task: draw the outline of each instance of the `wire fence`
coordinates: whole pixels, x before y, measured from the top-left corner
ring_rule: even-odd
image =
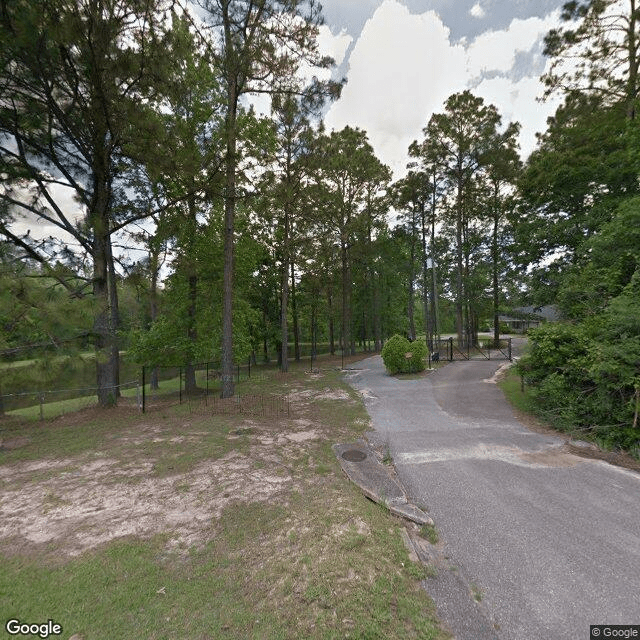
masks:
[[[66,389],[41,390],[4,394],[0,396],[0,415],[4,414],[19,417],[42,420],[73,412],[96,404],[96,399],[98,388],[93,387]],[[135,398],[137,402],[140,394],[140,385],[138,381],[129,381],[113,387],[113,391],[119,390],[121,397]]]
[[[169,396],[177,397],[179,404],[187,398],[215,396],[221,392],[223,375],[221,366],[219,362],[206,362],[177,367],[173,366],[144,366],[141,370],[141,409],[144,413],[150,404],[157,404],[159,399],[165,399]],[[235,384],[251,380],[252,366],[250,360],[244,365],[236,364],[233,368],[233,376]],[[254,365],[254,378],[256,377],[256,369]]]
[[[286,396],[257,393],[258,383],[268,377],[278,377],[278,360],[259,363],[249,358],[245,364],[235,364],[233,368],[233,380],[236,386],[244,383],[231,400],[220,398],[222,386],[222,369],[219,362],[209,362],[180,366],[147,366],[136,369],[129,363],[125,370],[127,381],[113,387],[120,402],[124,400],[131,406],[145,412],[149,409],[202,399],[209,411],[222,414],[290,415],[290,404]],[[0,415],[36,420],[44,420],[70,413],[96,405],[98,388],[94,386],[78,386],[61,389],[44,388],[0,394]],[[302,348],[301,365],[310,370],[316,370],[321,361],[328,367],[343,368],[353,357],[338,347],[332,357],[328,353],[320,355],[316,350]],[[374,351],[362,344],[357,352],[373,355]],[[90,372],[82,370],[79,377],[84,379]],[[20,388],[18,383],[11,386]]]

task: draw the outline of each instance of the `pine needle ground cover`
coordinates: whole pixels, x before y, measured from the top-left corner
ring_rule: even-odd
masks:
[[[63,626],[63,636],[86,640],[131,637],[144,639],[305,638],[447,638],[435,618],[433,605],[420,584],[423,569],[412,564],[401,539],[401,523],[362,495],[344,478],[330,445],[360,436],[369,424],[360,397],[343,382],[339,371],[329,368],[312,373],[296,368],[285,376],[275,374],[253,383],[253,392],[288,394],[292,408],[288,418],[216,416],[199,400],[142,414],[127,405],[104,413],[91,409],[40,424],[1,422],[0,485],[0,611],[27,624],[53,620]]]

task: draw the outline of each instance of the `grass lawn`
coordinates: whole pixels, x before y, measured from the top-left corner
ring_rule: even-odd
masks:
[[[343,382],[334,362],[324,359],[317,364],[325,369],[311,373],[295,365],[287,376],[274,372],[238,386],[239,393],[288,394],[290,401],[290,416],[217,416],[199,399],[172,406],[157,406],[141,416],[134,402],[106,411],[91,408],[36,424],[6,417],[0,424],[0,557],[0,608],[4,621],[13,618],[32,624],[53,620],[63,626],[62,639],[105,640],[124,638],[166,640],[317,638],[444,639],[449,637],[438,625],[433,605],[419,581],[429,572],[409,559],[400,534],[404,523],[367,499],[343,476],[330,445],[359,437],[370,425],[360,397]]]

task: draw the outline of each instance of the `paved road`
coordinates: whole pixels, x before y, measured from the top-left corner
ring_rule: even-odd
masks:
[[[386,374],[380,356],[353,365],[362,369],[348,374],[351,384],[362,391],[377,436],[388,443],[400,479],[413,503],[425,506],[435,522],[441,538],[440,553],[453,571],[459,571],[480,603],[478,607],[488,626],[466,619],[440,597],[439,610],[460,640],[494,636],[500,640],[587,640],[590,624],[640,624],[640,474],[562,452],[563,438],[534,433],[518,422],[497,385],[489,382],[501,362],[454,362],[422,379],[401,381]]]

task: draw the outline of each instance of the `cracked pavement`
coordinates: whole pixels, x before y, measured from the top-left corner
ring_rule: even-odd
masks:
[[[454,362],[422,378],[401,380],[387,375],[379,355],[358,363],[346,379],[362,393],[378,439],[386,441],[404,489],[413,503],[426,509],[439,531],[440,541],[432,551],[434,564],[458,576],[455,587],[442,580],[425,581],[443,619],[459,640],[495,637],[501,640],[571,640],[589,637],[589,624],[640,624],[640,473],[574,455],[564,450],[565,437],[535,433],[519,422],[492,377],[504,361]],[[452,601],[460,602],[460,592],[466,584],[468,603],[451,606]]]

